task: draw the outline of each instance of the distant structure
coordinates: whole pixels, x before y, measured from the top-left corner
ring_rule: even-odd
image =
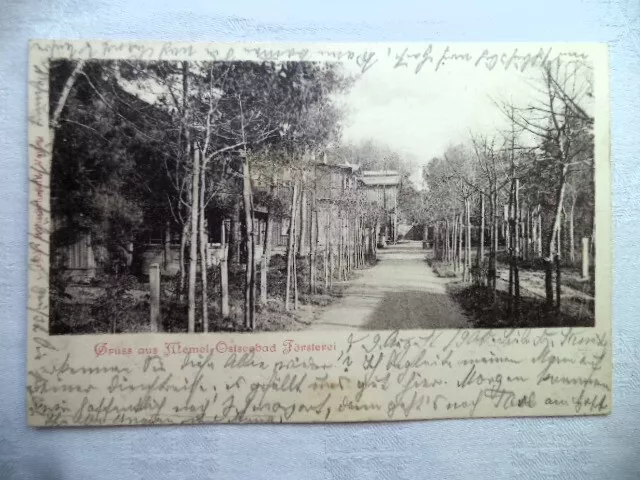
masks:
[[[366,192],[366,197],[369,202],[377,204],[386,214],[385,224],[380,229],[379,235],[380,243],[384,246],[387,242],[396,243],[398,239],[398,228],[397,201],[401,178],[399,172],[392,170],[380,170],[376,171],[360,171],[358,178],[359,184]]]

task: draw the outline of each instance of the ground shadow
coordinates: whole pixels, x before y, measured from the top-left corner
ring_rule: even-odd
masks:
[[[469,321],[447,294],[416,290],[409,291],[396,291],[386,292],[376,308],[369,317],[363,328],[373,330],[402,329],[462,328],[471,326]]]
[[[498,289],[494,300],[489,289],[483,286],[467,285],[456,283],[450,283],[447,287],[451,295],[461,306],[467,315],[473,319],[473,328],[541,328],[564,327],[594,327],[594,302],[590,299],[568,298],[564,299],[561,311],[546,307],[543,299],[532,297],[521,297],[519,307],[516,311],[514,302],[509,309],[509,297],[507,293]]]

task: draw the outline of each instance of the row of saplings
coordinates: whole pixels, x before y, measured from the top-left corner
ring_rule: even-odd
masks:
[[[253,255],[253,261],[248,261],[247,242],[230,243],[226,241],[226,228],[222,228],[220,264],[207,268],[206,282],[198,282],[196,296],[208,304],[206,323],[202,314],[196,315],[194,332],[271,330],[294,329],[302,325],[293,311],[299,309],[300,304],[327,305],[339,292],[334,289],[334,283],[348,280],[354,271],[374,264],[377,255],[376,226],[367,227],[363,217],[343,218],[341,222],[327,222],[322,237],[319,231],[318,214],[311,213],[308,243],[300,249],[301,236],[296,234],[296,222],[291,222],[286,250],[283,254],[274,254],[272,246],[272,223],[267,221],[263,247],[263,254],[259,260]],[[185,331],[188,308],[178,274],[168,287],[161,290],[161,320],[157,330],[176,331]],[[321,239],[329,239],[328,245],[321,244]],[[203,293],[203,285],[207,286]]]

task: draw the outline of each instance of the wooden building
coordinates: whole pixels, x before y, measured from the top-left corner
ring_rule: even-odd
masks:
[[[375,204],[383,210],[386,216],[384,224],[381,228],[379,234],[379,241],[382,247],[389,242],[396,243],[398,239],[398,194],[401,181],[401,177],[397,171],[389,170],[382,170],[378,171],[362,171],[358,177],[359,188],[362,188],[366,193],[366,197],[368,201]]]
[[[374,189],[362,180],[358,166],[350,164],[331,164],[317,161],[305,172],[295,219],[297,251],[300,255],[306,255],[314,243],[320,252],[331,243],[337,245],[341,232],[339,225],[346,222],[350,209],[364,194],[371,195]],[[159,263],[163,275],[171,276],[179,273],[180,253],[180,230],[167,224],[164,228],[159,225],[142,238],[137,238],[126,253],[123,266],[130,267],[135,256],[135,272],[147,276],[150,264]],[[92,244],[91,234],[79,235],[76,241],[58,248],[58,265],[68,271],[75,280],[84,281],[92,279],[107,266],[111,266],[116,259],[108,258],[106,248]],[[284,169],[278,176],[267,182],[256,171],[253,186],[255,197],[260,190],[267,191],[278,199],[283,208],[272,217],[271,255],[285,254],[290,226],[290,207],[292,188],[292,172]],[[218,265],[222,257],[221,240],[224,227],[227,243],[232,235],[231,230],[236,229],[236,239],[241,237],[242,214],[241,207],[233,214],[214,207],[206,208],[206,259],[209,266]],[[256,262],[260,261],[263,253],[269,209],[257,202],[253,210],[256,254]],[[385,189],[379,200],[393,210],[395,206],[396,193],[391,186]],[[377,177],[366,175],[367,182],[376,186]],[[188,244],[185,249],[185,257],[189,255]],[[367,189],[360,188],[367,184]],[[237,258],[242,261],[242,254]]]

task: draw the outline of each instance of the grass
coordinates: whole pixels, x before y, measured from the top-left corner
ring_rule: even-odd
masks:
[[[565,267],[561,279],[562,286],[572,289],[577,293],[563,292],[560,312],[547,306],[544,298],[531,292],[544,287],[544,277],[538,279],[536,275],[545,267],[543,261],[521,264],[521,286],[523,294],[520,300],[519,312],[510,311],[508,291],[498,288],[495,299],[488,287],[455,281],[448,282],[446,287],[450,295],[473,321],[476,328],[531,328],[571,326],[578,327],[594,326],[594,282],[581,280],[576,269]],[[438,277],[452,279],[459,278],[459,273],[454,271],[452,263],[427,257],[426,261]],[[498,263],[498,271],[508,269],[508,265]]]
[[[457,301],[467,315],[473,318],[475,328],[533,328],[556,327],[590,327],[594,325],[593,302],[582,303],[577,299],[566,301],[559,312],[554,309],[547,309],[544,300],[533,297],[521,297],[519,312],[509,312],[509,300],[507,292],[498,290],[494,302],[489,287],[469,285],[456,282],[447,285],[448,291],[452,298]]]
[[[104,277],[92,282],[91,287],[73,287],[66,290],[75,292],[73,297],[64,292],[51,296],[50,334],[72,334],[132,333],[149,331],[149,286],[132,277]],[[286,260],[282,255],[271,257],[268,279],[268,300],[263,306],[256,297],[256,331],[284,331],[299,330],[308,326],[313,316],[310,311],[326,307],[342,296],[343,284],[334,279],[331,291],[324,291],[324,270],[321,256],[314,265],[316,271],[316,293],[311,293],[309,287],[310,267],[308,257],[298,258],[297,269],[299,310],[285,310],[284,305],[286,286]],[[229,264],[229,316],[223,317],[220,311],[219,269],[215,266],[209,270],[207,277],[209,331],[237,332],[246,330],[244,326],[244,297],[245,269],[243,265]],[[185,301],[177,301],[175,293],[179,278],[163,278],[163,289],[161,295],[161,313],[164,332],[187,333],[188,315],[188,306]],[[196,331],[202,331],[201,305],[196,304]],[[256,274],[256,296],[259,297],[260,270],[259,265]],[[198,282],[196,298],[200,298],[202,288]],[[358,275],[356,271],[351,271],[348,278]],[[293,307],[293,290],[291,301]]]
[[[561,276],[561,284],[590,296],[595,297],[595,285],[594,276],[590,276],[589,280],[584,280],[577,276],[569,276],[565,275],[563,279]]]

